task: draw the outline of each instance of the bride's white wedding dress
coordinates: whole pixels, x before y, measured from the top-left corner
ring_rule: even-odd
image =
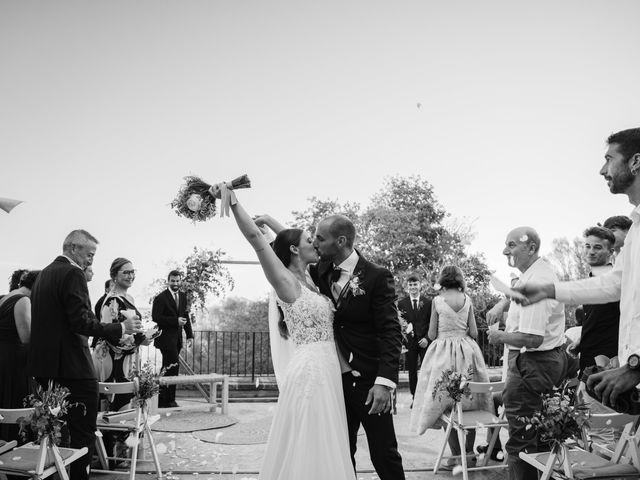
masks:
[[[267,445],[260,476],[261,480],[356,480],[350,456],[345,409],[340,368],[333,336],[333,306],[329,298],[313,292],[303,285],[301,295],[291,305],[279,300],[291,338],[295,345],[295,350],[281,378],[279,398]]]

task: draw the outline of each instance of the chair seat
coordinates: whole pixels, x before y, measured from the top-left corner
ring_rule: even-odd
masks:
[[[630,464],[623,464],[607,463],[609,464],[599,467],[590,468],[580,467],[573,468],[574,478],[580,480],[593,479],[595,480],[600,479],[623,478],[640,478],[640,471]]]
[[[471,410],[467,411],[464,411],[464,419],[461,426],[466,429],[473,429],[478,428],[479,425],[483,425],[489,427],[501,426],[505,427],[509,425],[506,420],[499,420],[496,415],[492,412],[484,410]],[[446,415],[442,415],[442,419],[448,422],[450,418]],[[454,417],[454,424],[458,423]]]
[[[35,473],[35,469],[40,456],[40,448],[36,445],[29,447],[18,447],[10,451],[0,455],[0,460],[3,471],[24,472]],[[63,448],[59,448],[61,458],[65,461],[69,459],[76,454],[79,450]],[[54,460],[51,455],[47,455],[47,459],[45,465],[45,469],[54,466]]]
[[[595,454],[581,450],[569,450],[569,462],[572,467],[573,474],[576,479],[589,479],[624,478],[639,478],[640,471],[630,464],[618,463],[613,463]],[[542,452],[540,453],[529,454],[525,455],[545,466],[551,454],[550,452]],[[562,473],[562,465],[556,464],[554,470]]]
[[[8,442],[3,440],[0,440],[0,453],[3,453],[8,451],[12,449],[17,446],[17,441],[13,440]]]

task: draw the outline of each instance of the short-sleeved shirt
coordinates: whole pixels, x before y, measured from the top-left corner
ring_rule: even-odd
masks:
[[[509,333],[517,332],[536,335],[544,337],[542,344],[536,348],[527,348],[527,351],[548,351],[564,344],[565,317],[564,304],[554,300],[547,299],[525,307],[512,301],[508,314],[505,331]],[[557,281],[557,277],[552,267],[546,260],[539,258],[521,275],[515,287],[525,286],[528,282],[538,284],[548,284]],[[511,346],[507,344],[508,348],[514,350],[520,350],[520,347]]]

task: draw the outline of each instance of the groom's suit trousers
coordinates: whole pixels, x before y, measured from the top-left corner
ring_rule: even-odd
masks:
[[[368,393],[373,385],[373,380],[355,377],[349,372],[342,375],[345,399],[347,420],[352,461],[355,469],[355,454],[357,447],[357,436],[360,425],[364,428],[369,446],[371,460],[380,480],[404,480],[405,476],[400,455],[398,449],[393,422],[393,417],[391,412],[379,415],[368,415],[371,405],[365,405]]]

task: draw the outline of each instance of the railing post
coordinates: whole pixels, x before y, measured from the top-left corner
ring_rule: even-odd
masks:
[[[252,332],[252,379],[252,383],[255,382],[255,338],[256,332]]]

